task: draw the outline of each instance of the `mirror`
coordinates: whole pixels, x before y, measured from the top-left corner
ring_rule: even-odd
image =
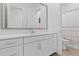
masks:
[[[32,28],[39,29],[46,29],[47,27],[47,18],[48,20],[47,11],[47,5],[45,5],[41,3],[7,3],[2,5],[4,5],[3,11],[4,9],[3,13],[4,11],[4,15],[3,24],[4,24],[3,28],[8,29],[28,29]]]

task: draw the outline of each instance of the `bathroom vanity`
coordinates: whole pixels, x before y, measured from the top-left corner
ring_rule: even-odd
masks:
[[[62,53],[62,46],[61,31],[61,26],[60,22],[61,24],[60,9],[60,4],[56,3],[55,4],[51,3],[25,3],[21,4],[23,3],[10,3],[12,4],[6,3],[2,3],[0,7],[1,7],[0,14],[1,12],[0,19],[0,23],[1,21],[0,26],[0,56],[48,56],[56,52],[57,52],[57,54],[61,55]]]
[[[0,35],[0,56],[47,56],[52,54],[56,52],[57,48],[57,34],[55,33],[45,33],[39,34],[40,33],[36,34],[30,34],[32,35],[28,34],[18,34],[14,35],[16,34],[10,35],[12,34],[8,35]]]

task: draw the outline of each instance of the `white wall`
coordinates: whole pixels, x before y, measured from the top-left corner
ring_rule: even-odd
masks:
[[[79,26],[79,10],[71,12],[70,12],[62,15],[62,20],[63,18],[62,22],[63,20],[62,25],[65,26]]]
[[[62,6],[62,11],[65,12],[66,12],[73,9],[79,8],[79,3],[63,3]]]
[[[62,25],[65,26],[79,26],[79,4],[75,3],[77,4],[73,3],[69,3],[71,4],[67,4],[63,5],[63,9],[62,9],[64,13],[62,15]]]
[[[61,9],[60,4],[56,3],[51,4],[53,3],[49,3],[48,6],[48,30],[49,32],[53,32],[58,33],[58,41],[57,46],[58,44],[57,49],[58,54],[60,54],[61,56],[62,52],[62,45],[61,32],[61,14],[60,7]]]
[[[71,47],[79,49],[79,43],[75,41],[77,40],[76,39],[77,37],[75,36],[79,36],[79,3],[67,3],[69,4],[64,4],[63,7],[62,11],[63,9],[62,19],[63,33],[65,32],[63,31],[69,31],[70,33],[70,34],[75,35],[71,37],[73,38],[71,39],[73,43],[71,44],[69,44]],[[74,37],[74,41],[72,40]],[[74,45],[72,45],[72,44],[73,44]]]
[[[48,31],[55,32],[59,32],[60,30],[60,21],[61,23],[60,18],[60,4],[56,3],[49,3],[48,6]]]

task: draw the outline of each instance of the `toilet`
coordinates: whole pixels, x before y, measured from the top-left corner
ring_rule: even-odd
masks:
[[[64,50],[68,49],[70,42],[70,40],[65,39],[64,38],[62,43],[63,45],[63,50]]]

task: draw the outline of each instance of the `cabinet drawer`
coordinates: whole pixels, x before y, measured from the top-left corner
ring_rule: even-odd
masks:
[[[49,35],[43,35],[37,37],[40,39],[47,39],[56,38],[56,34],[47,34]]]
[[[0,56],[16,56],[17,55],[16,51],[16,47],[12,47],[12,48],[0,49]]]
[[[23,46],[21,44],[20,46],[16,46],[8,48],[2,49],[0,49],[0,56],[22,56],[23,54]]]
[[[56,34],[47,34],[49,35],[44,35],[36,36],[32,37],[24,38],[24,43],[27,43],[40,40],[50,39],[53,38],[51,39],[56,38]]]
[[[0,48],[3,48],[11,46],[19,45],[23,44],[23,42],[22,38],[17,38],[19,39],[12,39],[0,41]]]

